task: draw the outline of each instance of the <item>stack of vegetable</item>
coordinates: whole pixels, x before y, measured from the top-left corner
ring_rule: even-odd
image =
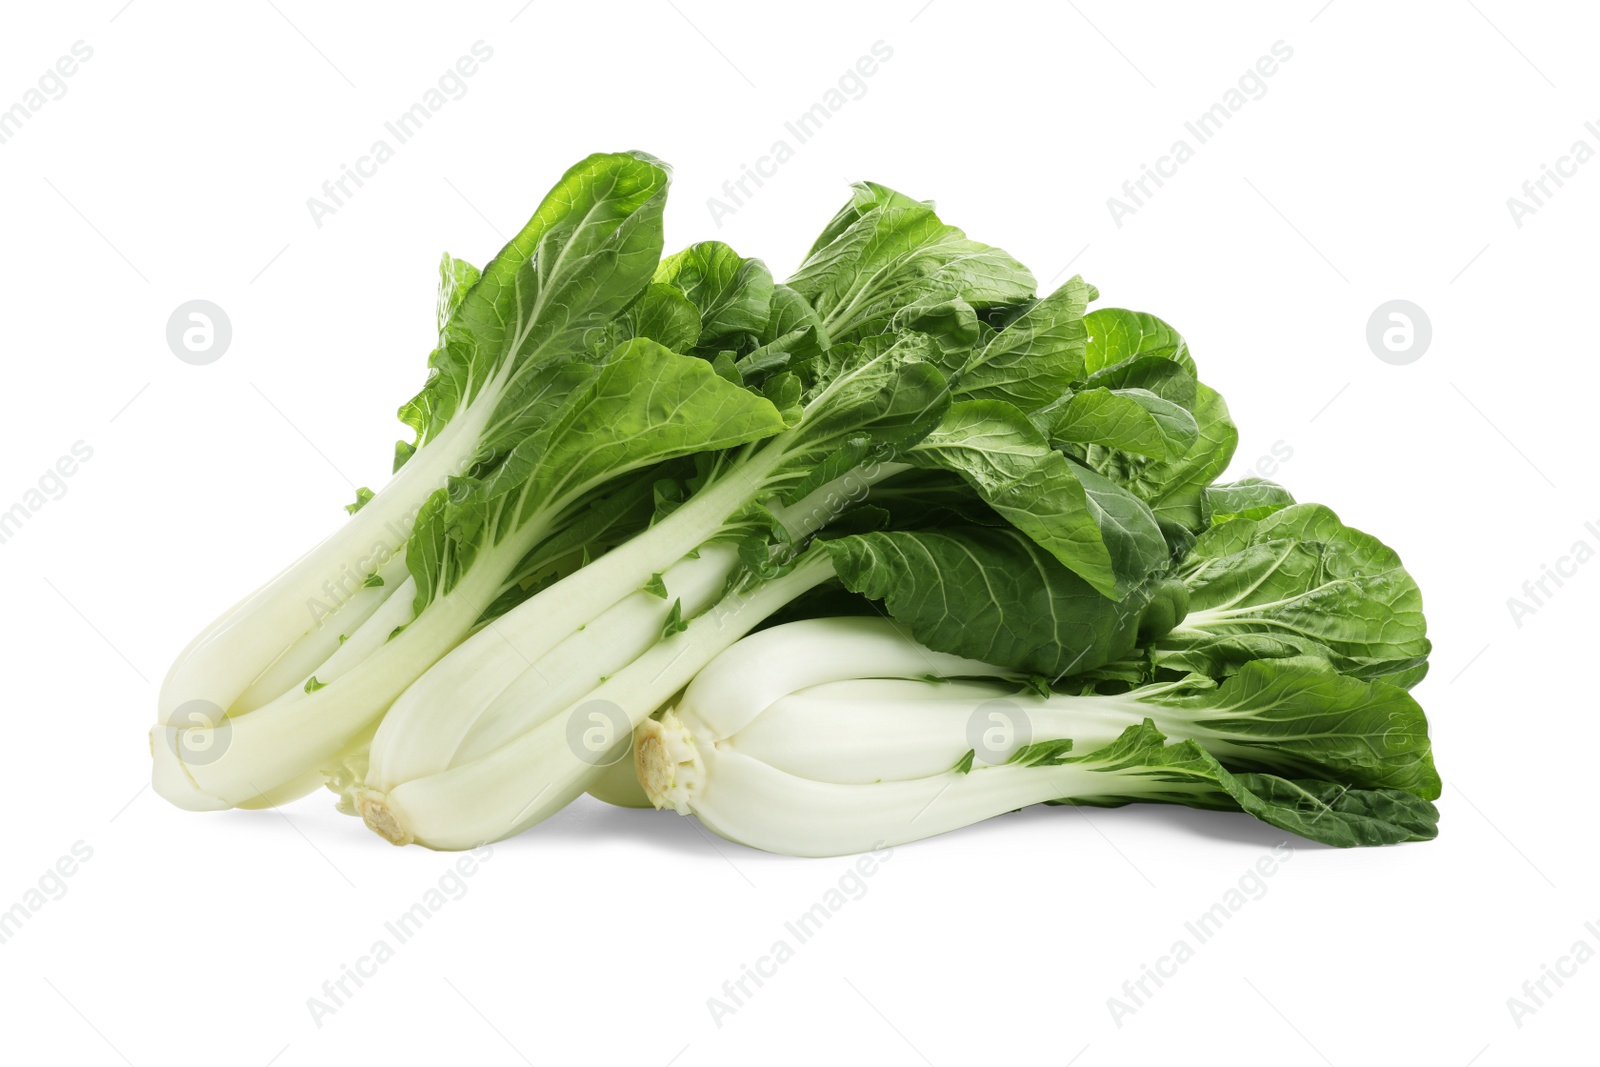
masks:
[[[617,800],[644,793],[734,839],[784,853],[831,854],[919,838],[1033,803],[1115,804],[1143,800],[1239,811],[1321,842],[1364,846],[1433,837],[1438,791],[1423,712],[1406,691],[1424,676],[1429,648],[1418,590],[1391,549],[1260,478],[1218,485],[1238,439],[1223,398],[1200,381],[1183,338],[1153,315],[1090,306],[1099,293],[1077,276],[1043,297],[1024,265],[942,221],[932,207],[877,184],[860,183],[786,283],[722,243],[704,242],[662,259],[667,169],[642,153],[595,154],[567,171],[522,231],[481,271],[447,256],[441,267],[437,342],[426,385],[399,413],[415,438],[397,445],[394,477],[381,492],[360,491],[347,524],[200,633],[167,675],[152,736],[156,790],[179,806],[197,810],[278,805],[326,784],[388,840],[456,850],[519,833],[590,789]]]

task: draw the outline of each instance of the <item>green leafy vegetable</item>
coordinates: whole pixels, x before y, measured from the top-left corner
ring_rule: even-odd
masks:
[[[630,805],[644,798],[611,768],[633,746],[646,793],[742,842],[811,856],[926,836],[1028,804],[1162,802],[1238,811],[1330,845],[1373,845],[1432,837],[1439,789],[1422,711],[1406,690],[1425,675],[1429,648],[1419,592],[1391,549],[1262,478],[1220,483],[1239,439],[1224,399],[1200,380],[1185,338],[1152,314],[1091,306],[1100,293],[1079,276],[1042,295],[1023,264],[941,220],[933,205],[872,182],[858,183],[787,282],[722,242],[700,242],[662,258],[667,169],[642,152],[592,155],[567,171],[516,236],[482,270],[449,255],[441,261],[429,377],[399,413],[412,435],[395,446],[395,476],[380,492],[358,489],[346,526],[200,633],[164,682],[152,742],[157,792],[191,809],[281,804],[324,782],[389,841],[462,849],[520,832],[588,789]]]

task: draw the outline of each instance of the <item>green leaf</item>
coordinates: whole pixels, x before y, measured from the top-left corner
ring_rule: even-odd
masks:
[[[1112,389],[1144,389],[1192,413],[1196,403],[1197,383],[1192,373],[1183,364],[1162,356],[1138,356],[1088,375],[1082,384],[1085,389],[1103,388]]]
[[[971,773],[975,759],[975,749],[969,749],[952,769],[955,774],[966,774]]]
[[[1120,599],[1166,562],[1165,542],[1149,509],[1107,480],[1084,471],[1053,449],[1019,409],[998,400],[953,403],[940,424],[903,458],[916,466],[949,471],[961,476],[989,506],[1106,596]],[[1088,492],[1083,475],[1094,479],[1094,493]]]
[[[959,371],[981,336],[983,329],[976,310],[962,297],[935,291],[915,300],[895,313],[888,324],[892,331],[912,331],[924,334],[932,339],[943,354],[940,359],[940,369],[949,372]]]
[[[616,321],[618,329],[612,345],[634,338],[648,338],[676,352],[686,352],[696,345],[701,332],[700,310],[679,290],[673,286],[652,282],[635,303],[620,315]]]
[[[817,350],[827,349],[828,340],[820,319],[810,304],[804,297],[788,285],[779,283],[774,286],[769,318],[760,339],[764,346],[778,345],[792,335],[809,332]]]
[[[308,679],[304,685],[304,692],[311,693],[325,687],[327,683],[321,683],[314,675]]]
[[[564,396],[559,411],[540,432],[521,443],[485,485],[489,497],[515,489],[530,507],[543,506],[546,501],[588,490],[621,473],[670,458],[726,448],[762,439],[784,429],[784,421],[770,402],[725,379],[705,360],[677,354],[648,339],[638,339],[622,344],[605,364],[595,370],[585,387],[574,389]]]
[[[666,599],[669,594],[661,573],[658,572],[653,574],[649,583],[644,587],[644,591],[662,599]]]
[[[1084,491],[1086,504],[1111,562],[1111,572],[1119,577],[1119,588],[1124,590],[1136,583],[1143,584],[1168,565],[1170,554],[1162,531],[1149,508],[1141,501],[1113,482],[1084,467],[1070,462],[1074,474]]]
[[[1261,519],[1296,502],[1291,493],[1284,487],[1264,478],[1251,476],[1232,483],[1217,484],[1204,489],[1202,497],[1202,518],[1208,526],[1242,518],[1254,520]]]
[[[385,583],[383,577],[375,572],[366,577],[363,583],[363,587],[368,588],[382,587]]]
[[[1400,789],[1358,789],[1319,779],[1292,779],[1256,773],[1232,774],[1193,740],[1170,744],[1149,718],[1142,725],[1129,727],[1115,742],[1094,751],[1060,761],[1108,773],[1108,793],[1102,797],[1073,797],[1072,801],[1112,805],[1138,801],[1168,802],[1224,810],[1241,810],[1270,825],[1336,847],[1372,846],[1433,839],[1437,834],[1438,812],[1430,801]]]
[[[1157,356],[1176,362],[1192,376],[1197,372],[1182,335],[1166,323],[1150,314],[1115,308],[1102,308],[1090,313],[1085,320],[1090,334],[1085,354],[1086,369],[1093,373],[1137,357]]]
[[[1337,670],[1370,680],[1404,674],[1409,685],[1419,679],[1430,650],[1420,592],[1395,552],[1371,536],[1344,525],[1331,510],[1318,504],[1295,504],[1257,520],[1239,518],[1212,527],[1197,540],[1180,572],[1190,596],[1189,614],[1154,650],[1158,665],[1221,677],[1252,660],[1311,654],[1329,661]]]
[[[830,225],[818,245],[788,283],[814,306],[833,340],[855,340],[886,329],[904,308],[930,309],[951,298],[959,298],[975,309],[1018,303],[1033,296],[1034,279],[1027,269],[1002,250],[968,239],[961,231],[942,222],[929,205],[916,203],[882,186],[856,186],[856,196]]]
[[[767,326],[774,289],[772,275],[759,259],[745,259],[723,242],[709,241],[693,245],[663,260],[655,273],[654,281],[676,286],[699,311],[701,329],[696,346],[703,348],[737,348],[744,339],[759,336]]]
[[[392,472],[398,472],[416,451],[416,447],[411,441],[397,440],[395,446],[392,467]]]
[[[446,253],[442,257],[439,269],[440,277],[436,306],[437,328],[442,340],[447,324],[461,304],[467,293],[479,280],[481,273],[476,267],[464,260],[458,259]]]
[[[1237,432],[1222,397],[1204,384],[1198,382],[1192,412],[1199,432],[1192,446],[1179,458],[1152,460],[1095,444],[1081,448],[1081,459],[1086,465],[1120,485],[1149,505],[1157,519],[1196,532],[1205,528],[1202,506],[1204,490],[1227,468],[1237,445]]]
[[[664,640],[688,629],[689,622],[683,618],[681,600],[675,599],[661,630],[660,639]]]
[[[1131,652],[1150,593],[1141,587],[1120,603],[1108,600],[1029,539],[1010,527],[970,527],[947,530],[874,532],[821,542],[845,587],[870,599],[883,600],[889,616],[907,627],[916,640],[936,650],[983,661],[1028,674],[1057,678],[1119,659]]]
[[[1223,785],[1242,810],[1268,823],[1315,841],[1337,847],[1363,847],[1436,839],[1439,813],[1431,801],[1398,789],[1349,790],[1337,783],[1317,780],[1299,780],[1259,774],[1226,775],[1224,771]]]
[[[786,425],[792,425],[802,417],[802,402],[803,385],[795,374],[785,371],[769,376],[760,386],[761,395],[768,399],[780,413]],[[739,369],[736,363],[735,370]]]
[[[759,383],[775,372],[817,357],[828,348],[827,333],[815,311],[802,296],[786,285],[778,284],[774,288],[770,315],[759,346],[738,361],[738,369],[747,383]]]
[[[1177,459],[1186,453],[1198,437],[1199,429],[1194,416],[1182,407],[1147,390],[1095,388],[1076,393],[1062,408],[1051,432],[1052,441],[1095,444],[1159,460]]]
[[[376,494],[368,487],[361,487],[356,490],[356,498],[353,503],[345,506],[347,513],[353,515],[360,511]]]
[[[733,353],[729,351],[723,351],[710,361],[714,372],[724,380],[736,385],[743,385],[744,381],[741,373],[737,368]]]
[[[912,469],[895,475],[871,486],[870,503],[888,514],[887,528],[916,530],[967,524],[983,526],[1005,526],[1010,525],[984,502],[968,484],[958,476],[947,471]]]
[[[878,335],[857,344],[838,344],[800,368],[810,383],[802,396],[803,408],[788,447],[784,475],[793,479],[782,494],[782,502],[790,505],[861,464],[890,462],[915,445],[938,423],[948,402],[948,385],[943,375],[925,357],[933,346],[922,334]]]
[[[1084,374],[1088,330],[1084,317],[1091,287],[1076,275],[1047,297],[1028,304],[1018,317],[997,333],[967,363],[954,387],[960,399],[992,399],[1006,401],[1027,412],[1051,403]]]
[[[874,182],[864,181],[851,184],[852,197],[829,222],[807,253],[808,258],[822,248],[836,240],[853,224],[874,208],[899,208],[934,207],[931,201],[917,201],[888,187]]]
[[[451,276],[440,299],[453,309],[442,327],[440,344],[430,358],[430,377],[422,391],[400,409],[400,418],[418,433],[413,449],[436,436],[459,409],[511,363],[512,378],[543,363],[587,350],[586,335],[634,302],[650,281],[662,249],[661,216],[669,180],[663,165],[642,153],[594,154],[569,169],[541,203],[531,219],[458,298],[471,269],[449,259],[441,270]],[[497,409],[497,422],[515,413],[515,400]]]
[[[583,507],[571,512],[559,530],[547,537],[517,563],[499,596],[487,606],[476,623],[480,625],[501,615],[571,573],[587,565],[594,558],[647,529],[656,513],[656,475],[662,468],[655,468],[610,484]]]
[[[1068,738],[1035,742],[1021,747],[1011,754],[1006,762],[1012,765],[1042,767],[1059,766],[1067,762],[1074,745],[1073,739]]]
[[[1260,771],[1292,777],[1328,779],[1355,787],[1400,789],[1431,800],[1441,795],[1440,779],[1434,767],[1425,712],[1405,690],[1382,682],[1368,682],[1341,673],[1321,658],[1298,658],[1250,661],[1218,687],[1207,680],[1186,686],[1154,686],[1151,695],[1131,694],[1146,703],[1182,710],[1186,731],[1231,769]],[[1165,714],[1153,712],[1155,720],[1170,732]]]

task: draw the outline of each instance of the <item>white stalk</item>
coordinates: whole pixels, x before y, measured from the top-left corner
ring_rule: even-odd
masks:
[[[707,663],[762,620],[801,593],[833,575],[826,557],[813,557],[785,575],[728,598],[690,622],[687,629],[653,645],[650,650],[575,703],[483,757],[436,774],[405,781],[386,791],[369,787],[358,794],[357,803],[370,828],[397,844],[416,842],[437,849],[466,849],[515,834],[559,810],[601,777],[604,765],[625,756],[633,730],[691,679]],[[608,731],[598,742],[576,743],[593,715]]]
[[[399,586],[406,586],[405,597],[408,604],[414,588],[410,583],[403,549],[396,553],[376,571],[384,583],[380,586],[359,588],[336,613],[323,621],[322,625],[307,633],[256,679],[228,710],[230,714],[240,714],[263,706],[318,672],[319,667],[342,648],[346,641],[400,592]]]
[[[290,782],[315,784],[310,772],[327,768],[428,667],[461,642],[516,562],[549,531],[549,517],[530,521],[486,558],[480,559],[449,593],[430,602],[421,618],[411,618],[415,586],[409,579],[316,670],[318,688],[305,692],[309,677],[262,707],[215,722],[158,723],[151,732],[156,792],[176,805],[193,810],[214,810],[288,796]]]
[[[1033,742],[1071,738],[1074,753],[1094,752],[1149,718],[1172,740],[1200,739],[1219,756],[1234,747],[1212,737],[1194,714],[1127,695],[1041,695],[1023,688],[1017,675],[998,667],[930,651],[903,634],[891,620],[873,617],[807,620],[769,629],[740,641],[696,675],[672,710],[637,730],[636,775],[655,805],[694,815],[724,837],[762,849],[806,856],[837,855],[922,838],[1044,800],[1160,791],[1142,778],[1116,778],[1083,766],[1011,766],[1007,761],[1017,750]],[[974,754],[969,771],[956,770],[968,751]]]
[[[1031,741],[1072,738],[1075,751],[1091,751],[1114,741],[1128,728],[1151,718],[1162,733],[1174,740],[1195,739],[1216,755],[1248,755],[1248,747],[1232,745],[1212,731],[1193,713],[1124,695],[1041,695],[1001,681],[929,681],[907,678],[859,678],[808,686],[782,695],[734,734],[719,734],[694,702],[694,721],[715,743],[725,742],[788,773],[828,781],[855,783],[918,778],[946,770],[972,748],[976,763],[1001,764]],[[691,716],[688,694],[678,709],[681,718]]]
[[[506,652],[507,639],[499,619],[474,635],[406,690],[387,713],[372,751],[366,784],[379,791],[480,758],[560,711],[639,657],[658,641],[675,600],[686,618],[702,612],[720,596],[737,558],[732,546],[716,545],[704,548],[697,559],[682,560],[663,574],[667,597],[637,590],[612,605],[531,664]],[[610,556],[589,566],[606,567]]]
[[[925,676],[1008,676],[1013,673],[981,662],[937,652],[913,641],[892,622],[880,617],[826,619],[826,626],[802,621],[762,631],[729,649],[695,679],[683,699],[716,738],[729,737],[743,729],[780,697],[819,683],[858,678],[917,678]]]
[[[265,706],[209,726],[156,725],[151,734],[155,788],[160,795],[181,808],[209,810],[260,802],[265,798],[293,799],[284,792],[289,782],[302,782],[307,792],[317,784],[311,773],[324,768],[393,701],[417,673],[455,645],[493,593],[467,583],[429,605],[426,615],[390,640],[389,612],[380,612],[325,664],[331,680],[310,693],[296,687]],[[396,594],[384,607],[409,615],[411,601]]]
[[[1063,798],[1160,792],[1161,782],[1109,775],[1086,766],[976,766],[966,775],[952,770],[906,780],[848,784],[808,779],[781,770],[730,745],[702,742],[674,712],[641,728],[638,752],[640,779],[660,807],[674,801],[681,814],[693,814],[718,835],[766,851],[809,857],[847,855],[930,837],[1030,805]],[[695,761],[683,762],[684,749],[693,749]]]
[[[296,645],[309,638],[319,650],[340,633],[350,633],[373,602],[388,600],[389,583],[367,591],[360,585],[366,574],[380,566],[390,567],[395,556],[400,555],[424,500],[469,461],[498,398],[500,380],[494,380],[444,427],[437,437],[415,453],[380,492],[327,539],[204,629],[179,656],[164,680],[158,702],[158,723],[180,725],[178,711],[201,701],[226,712],[283,657],[294,657],[297,671],[306,657],[296,656]],[[252,701],[260,705],[279,693],[252,692]]]

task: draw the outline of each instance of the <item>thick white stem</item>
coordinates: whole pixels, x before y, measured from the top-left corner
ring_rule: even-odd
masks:
[[[433,440],[409,459],[378,495],[327,539],[207,627],[177,658],[163,683],[158,702],[158,722],[180,725],[178,711],[199,701],[226,710],[234,708],[242,694],[309,635],[328,629],[336,639],[352,617],[351,604],[384,599],[382,587],[360,596],[364,577],[402,551],[424,500],[469,461],[499,394],[493,382]]]
[[[682,560],[662,574],[667,597],[639,590],[621,599],[531,665],[508,651],[498,621],[474,636],[432,668],[397,700],[384,719],[371,759],[365,784],[379,791],[482,757],[562,710],[639,657],[659,640],[674,602],[680,602],[683,617],[692,617],[710,606],[722,592],[737,559],[732,546],[716,545],[702,549],[699,558]],[[606,557],[591,566],[606,566]]]
[[[1071,738],[1076,752],[1094,751],[1149,717],[1168,738],[1198,740],[1218,754],[1241,754],[1246,746],[1230,745],[1200,714],[1131,695],[1041,695],[1024,687],[1018,674],[996,666],[933,652],[903,634],[894,621],[879,617],[802,620],[745,638],[706,667],[687,688],[675,710],[697,737],[710,744],[724,743],[787,773],[816,780],[852,784],[926,777],[950,768],[971,749],[976,765],[1005,763],[1017,750],[1033,742]]]
[[[291,781],[307,781],[311,772],[324,769],[386,710],[408,685],[460,642],[495,595],[512,567],[548,532],[548,520],[531,521],[488,556],[477,560],[449,593],[429,603],[422,619],[411,620],[414,584],[409,580],[317,670],[320,687],[306,693],[303,683],[258,709],[198,728],[191,721],[157,725],[151,732],[155,790],[174,804],[194,810],[213,810],[280,797]]]
[[[1149,786],[1075,765],[1040,767],[977,767],[965,774],[949,771],[918,779],[861,784],[820,782],[785,773],[728,745],[699,746],[705,779],[688,806],[704,825],[725,838],[764,850],[797,856],[818,857],[857,853],[926,838],[1041,802],[1114,793],[1120,795]]]
[[[228,710],[230,714],[242,714],[263,706],[305,681],[346,643],[369,620],[381,612],[393,612],[392,601],[402,597],[405,617],[394,625],[410,620],[409,604],[415,588],[410,581],[403,548],[376,571],[383,582],[382,586],[360,588],[318,627],[305,635],[259,676]]]
[[[773,628],[742,640],[705,667],[686,689],[676,708],[637,731],[636,775],[654,804],[697,816],[716,833],[754,847],[808,857],[845,854],[923,838],[1045,800],[1160,793],[1160,777],[1111,775],[1080,764],[1024,767],[1006,763],[1015,751],[1033,742],[1071,738],[1075,754],[1093,753],[1149,717],[1168,738],[1200,740],[1217,755],[1234,751],[1195,713],[1127,695],[1045,696],[1024,690],[1002,668],[933,653],[901,634],[887,618],[807,620]],[[975,755],[967,773],[954,769],[969,750]]]
[[[768,629],[733,646],[693,680],[679,706],[697,719],[715,740],[736,734],[781,697],[804,687],[845,679],[874,678],[916,678],[926,676],[1008,676],[1014,673],[978,661],[932,651],[914,641],[893,622],[876,616],[795,622]]]
[[[565,806],[600,776],[602,766],[626,756],[633,730],[692,678],[705,664],[773,612],[834,573],[825,556],[808,560],[786,575],[729,598],[690,622],[687,629],[653,645],[649,651],[571,706],[479,760],[457,765],[441,773],[403,782],[387,792],[370,789],[357,798],[369,826],[396,844],[415,842],[437,849],[464,849],[513,835]]]

